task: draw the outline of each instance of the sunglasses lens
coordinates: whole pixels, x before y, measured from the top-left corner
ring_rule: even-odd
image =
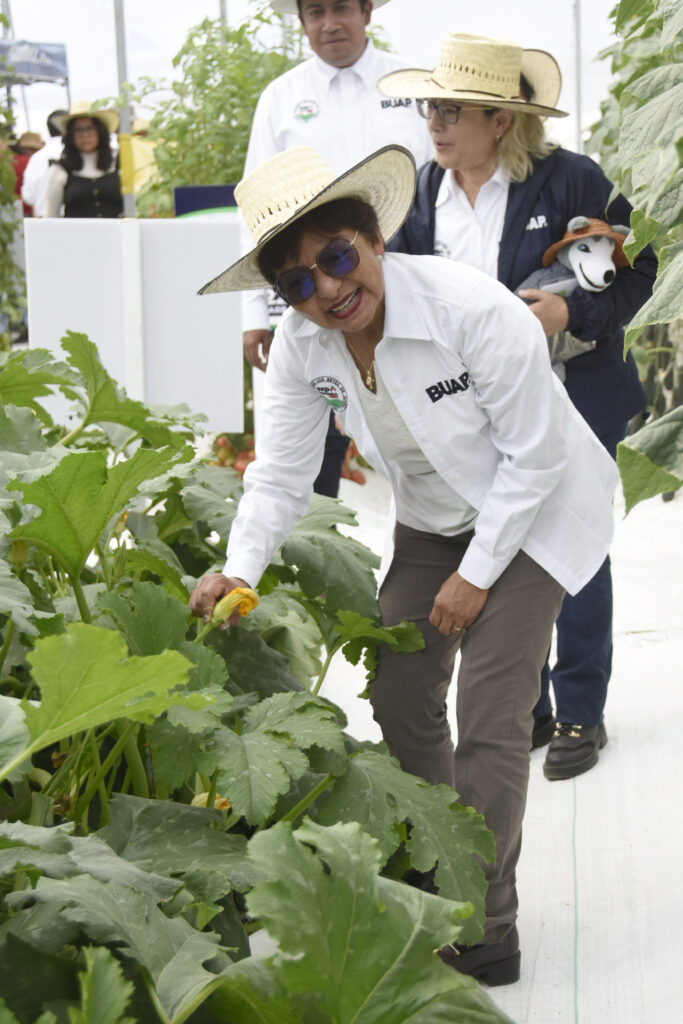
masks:
[[[359,255],[352,243],[345,239],[338,238],[329,243],[318,255],[316,262],[325,274],[334,277],[341,277],[355,269],[359,263]]]
[[[314,280],[310,271],[302,267],[297,267],[283,273],[275,282],[276,289],[282,298],[290,305],[297,305],[303,303],[314,293]]]

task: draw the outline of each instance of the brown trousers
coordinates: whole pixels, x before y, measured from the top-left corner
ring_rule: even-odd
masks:
[[[525,553],[519,552],[490,590],[486,605],[473,625],[462,634],[443,637],[428,621],[435,595],[444,581],[458,568],[472,534],[445,538],[396,524],[394,558],[378,597],[384,625],[392,625],[404,620],[415,621],[425,637],[426,649],[412,654],[394,654],[384,647],[370,692],[374,714],[390,750],[405,770],[432,782],[454,786],[462,804],[475,807],[495,836],[497,856],[495,865],[487,867],[485,942],[500,941],[514,925],[518,906],[515,882],[528,784],[532,710],[540,694],[540,674],[550,646],[553,625],[562,604],[565,589]],[[446,710],[446,701],[458,647],[461,653],[456,702],[457,746],[454,750]]]

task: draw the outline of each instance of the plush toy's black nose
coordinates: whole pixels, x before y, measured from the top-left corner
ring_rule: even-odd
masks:
[[[604,280],[605,284],[611,283],[615,276],[615,270],[607,270],[604,274]]]

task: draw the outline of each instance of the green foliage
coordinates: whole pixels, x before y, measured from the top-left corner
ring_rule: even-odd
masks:
[[[0,350],[10,350],[12,339],[11,329],[19,324],[26,305],[24,274],[17,261],[15,249],[17,233],[21,228],[21,209],[14,194],[16,180],[13,164],[13,153],[6,142],[14,135],[15,121],[11,107],[0,100]],[[7,24],[4,16],[0,14],[0,24]]]
[[[236,183],[241,179],[255,106],[266,85],[294,65],[300,57],[300,35],[287,28],[283,18],[261,2],[250,19],[235,28],[222,25],[220,21],[207,19],[191,30],[185,42],[172,62],[179,75],[170,85],[163,81],[143,80],[136,89],[135,99],[147,103],[155,96],[155,110],[147,137],[155,143],[156,175],[143,189],[137,201],[138,212],[144,216],[170,216],[173,211],[173,187],[184,185]],[[280,35],[281,45],[273,47],[273,37]]]
[[[654,416],[671,410],[682,390],[680,328],[683,311],[683,215],[683,34],[683,0],[622,0],[613,13],[620,41],[602,56],[610,56],[617,79],[610,89],[610,98],[601,105],[602,117],[588,145],[601,153],[604,168],[634,205],[630,233],[624,247],[631,260],[647,243],[653,243],[660,254],[659,273],[651,296],[626,329],[625,347],[633,347],[641,375],[656,390],[649,407]],[[683,482],[681,471],[681,422],[679,416],[669,415],[662,430],[654,420],[619,448],[618,459],[628,511],[635,503],[662,491],[676,490]]]
[[[337,528],[354,526],[354,514],[332,499],[317,499],[264,576],[260,605],[238,628],[207,631],[189,615],[187,599],[197,577],[220,567],[242,485],[234,471],[205,464],[195,453],[197,419],[184,410],[161,413],[127,397],[101,366],[95,345],[72,331],[62,340],[64,362],[39,351],[11,353],[0,358],[0,989],[0,1019],[25,1024],[150,1024],[215,1019],[308,1021],[336,1019],[440,1022],[455,1011],[463,1022],[505,1020],[472,982],[444,966],[433,951],[441,942],[481,936],[485,882],[479,859],[493,859],[493,842],[480,816],[458,804],[455,792],[407,776],[387,755],[367,752],[346,733],[343,712],[318,694],[331,661],[340,650],[354,665],[363,659],[371,682],[379,649],[418,651],[424,638],[409,622],[387,629],[378,622],[374,574],[377,557]],[[429,896],[401,882],[400,862],[423,872],[435,869],[440,896]],[[265,926],[279,939],[282,952],[268,959],[250,955],[249,932]],[[53,422],[42,403],[59,391],[75,403],[71,429]],[[319,823],[301,823],[306,812]]]

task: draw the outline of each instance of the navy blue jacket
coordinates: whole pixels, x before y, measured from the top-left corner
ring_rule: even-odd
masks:
[[[650,296],[658,262],[650,247],[646,247],[635,260],[634,267],[619,269],[614,283],[602,293],[592,293],[579,288],[566,298],[569,314],[568,330],[582,341],[596,340],[596,349],[567,361],[565,385],[573,402],[599,437],[612,431],[646,408],[646,398],[631,354],[623,359],[623,327]],[[589,158],[559,148],[535,164],[531,175],[523,182],[510,184],[498,261],[498,279],[513,292],[533,270],[541,269],[544,250],[564,236],[570,218],[580,215],[607,220],[611,224],[630,225],[631,206],[621,194],[606,208],[613,187],[597,164]],[[444,172],[433,160],[420,168],[414,204],[403,227],[387,246],[388,250],[417,254],[434,254],[435,202]]]

